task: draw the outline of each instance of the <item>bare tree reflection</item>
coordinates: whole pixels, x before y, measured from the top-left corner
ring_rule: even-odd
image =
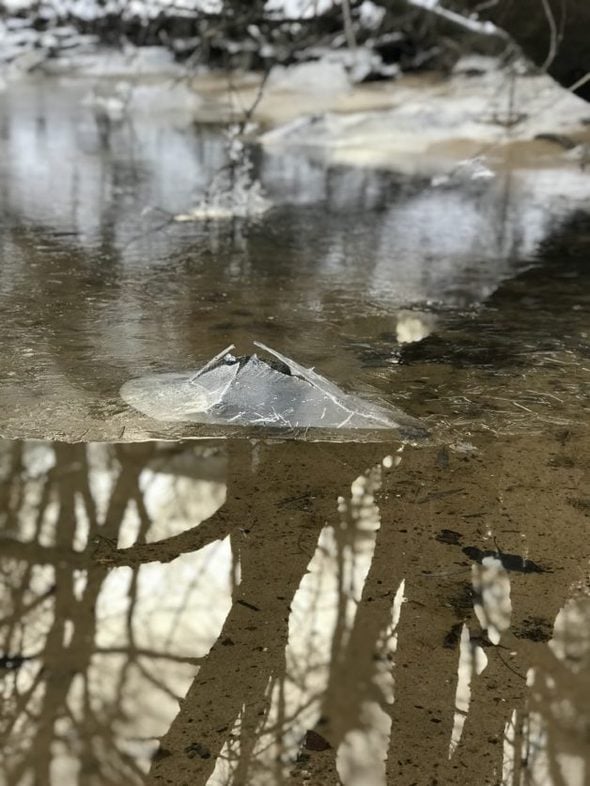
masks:
[[[242,577],[234,592],[233,604],[222,631],[183,702],[170,730],[164,736],[152,769],[151,779],[155,784],[173,779],[206,784],[215,769],[218,756],[234,759],[232,782],[264,782],[259,770],[252,781],[250,754],[264,730],[264,719],[270,714],[273,686],[283,690],[286,678],[285,649],[288,642],[290,608],[317,544],[322,526],[336,514],[334,501],[347,487],[346,477],[351,471],[346,459],[351,450],[346,445],[330,448],[331,462],[325,462],[325,457],[318,457],[318,446],[303,444],[269,447],[258,445],[251,477],[242,472],[242,486],[236,485],[228,498],[226,513],[244,523],[240,532],[237,549]],[[280,696],[275,737],[284,738],[293,724],[294,717],[284,717],[287,704]],[[238,741],[239,754],[224,748],[229,733]],[[355,449],[355,463],[375,451],[371,448]],[[273,774],[281,783],[285,762]],[[318,472],[318,458],[324,458],[321,476]]]
[[[405,452],[396,472],[387,471],[401,456],[383,457],[379,446],[235,442],[224,448],[200,444],[76,445],[4,442],[0,446],[0,670],[2,690],[0,781],[8,786],[165,783],[270,785],[283,783],[379,786],[389,783],[439,783],[576,784],[571,772],[587,758],[584,667],[588,626],[584,590],[564,606],[564,591],[578,579],[579,561],[573,558],[556,571],[557,542],[566,532],[573,551],[582,552],[585,499],[572,498],[572,464],[560,455],[585,450],[580,436],[558,444],[556,461],[539,463],[534,484],[521,457],[531,444],[523,439],[485,443],[485,459],[428,448]],[[540,521],[549,509],[560,522],[560,532],[528,526],[526,544],[520,529],[500,522]]]
[[[146,504],[145,473],[150,461],[171,451],[157,444],[109,447],[101,468],[96,466],[97,451],[83,445],[31,445],[25,449],[21,443],[2,444],[3,549],[2,558],[3,611],[0,628],[5,704],[2,718],[3,768],[7,784],[94,783],[140,783],[145,776],[141,766],[154,742],[128,739],[124,730],[129,725],[130,697],[145,684],[177,703],[183,681],[190,675],[199,658],[175,654],[179,642],[161,651],[136,642],[136,607],[140,599],[137,566],[128,575],[126,608],[120,608],[122,636],[118,647],[102,646],[104,619],[99,616],[99,595],[105,592],[110,567],[96,556],[96,542],[116,543],[124,528],[137,524],[137,541],[144,544],[152,523]],[[176,673],[161,669],[161,663],[172,664]]]

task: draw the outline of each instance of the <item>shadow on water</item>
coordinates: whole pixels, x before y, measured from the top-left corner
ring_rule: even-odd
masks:
[[[584,358],[590,356],[590,341],[587,333],[590,283],[590,218],[586,212],[578,212],[570,216],[542,242],[536,256],[537,265],[501,285],[486,301],[483,308],[463,319],[456,318],[445,334],[426,337],[424,341],[404,347],[402,362],[428,362],[448,364],[458,367],[476,367],[499,370],[510,367],[515,368],[543,362],[566,346]]]
[[[588,424],[588,361],[590,357],[589,276],[590,222],[586,213],[575,213],[544,241],[538,253],[536,266],[501,285],[480,309],[468,313],[448,315],[434,334],[400,349],[400,362],[408,367],[408,376],[422,379],[427,392],[420,397],[427,402],[426,414],[419,406],[420,393],[410,385],[409,407],[423,416],[449,420],[455,426],[469,430],[483,428],[499,435],[509,433],[536,433],[550,425],[567,429],[571,423]]]

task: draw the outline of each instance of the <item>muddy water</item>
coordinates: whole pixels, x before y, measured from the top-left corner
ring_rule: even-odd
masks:
[[[465,428],[463,398],[485,413],[490,407],[507,412],[508,423],[527,412],[514,404],[489,403],[487,393],[516,400],[544,417],[555,409],[550,378],[567,364],[575,380],[582,375],[574,360],[585,312],[582,287],[573,285],[562,306],[553,300],[552,283],[543,285],[554,306],[548,317],[544,305],[520,307],[529,283],[501,286],[535,265],[558,267],[569,243],[567,222],[579,204],[580,169],[529,171],[503,171],[491,180],[463,181],[433,189],[428,177],[405,178],[386,171],[351,169],[325,164],[305,152],[255,153],[256,172],[274,208],[255,221],[174,223],[173,216],[191,209],[224,163],[224,137],[214,127],[195,127],[190,115],[165,111],[127,118],[97,108],[94,82],[28,82],[8,85],[0,103],[1,148],[0,347],[3,374],[0,383],[0,433],[6,437],[108,440],[219,435],[211,429],[171,426],[141,416],[123,404],[118,391],[127,380],[151,372],[192,370],[233,342],[239,353],[250,353],[256,339],[318,372],[349,392],[381,398],[416,415],[454,416],[453,406],[462,408],[459,426]],[[472,363],[401,364],[404,343],[427,335],[438,321],[447,342],[445,360],[470,348],[486,360],[490,385],[457,377],[471,374]],[[532,376],[522,390],[512,374],[497,376],[504,363],[533,361],[532,351],[541,366],[528,362]],[[481,312],[472,309],[495,293],[498,300]],[[587,229],[571,228],[577,245],[585,241]],[[531,402],[528,388],[539,391],[540,401]],[[584,275],[575,266],[559,275]],[[147,106],[160,95],[147,93]]]
[[[308,443],[251,444],[246,441],[206,443],[79,444],[3,442],[2,447],[2,659],[4,692],[2,769],[5,783],[377,784],[392,783],[586,783],[588,642],[587,545],[589,451],[587,435],[579,429],[547,429],[543,436],[481,437],[473,450]]]
[[[332,167],[304,154],[258,155],[256,169],[274,207],[257,221],[174,223],[169,218],[193,205],[223,161],[223,140],[216,129],[193,128],[180,118],[109,121],[81,103],[90,88],[77,82],[46,86],[31,82],[5,92],[0,103],[2,195],[0,364],[0,567],[0,659],[3,689],[1,783],[9,784],[322,784],[587,784],[590,654],[587,528],[590,505],[590,446],[588,435],[590,221],[572,201],[552,202],[516,171],[484,183],[467,181],[439,191],[425,178]],[[354,393],[392,403],[430,426],[432,441],[416,447],[396,441],[335,443],[214,438],[220,433],[150,420],[128,408],[118,395],[123,382],[146,373],[188,370],[233,342],[246,353],[260,339]]]

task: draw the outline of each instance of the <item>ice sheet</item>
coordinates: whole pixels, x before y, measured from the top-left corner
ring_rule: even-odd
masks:
[[[426,436],[426,430],[418,421],[389,405],[374,403],[346,393],[312,369],[307,369],[280,353],[258,342],[253,343],[271,356],[268,360],[255,354],[239,357],[231,354],[231,346],[195,371],[149,375],[131,380],[122,386],[121,395],[127,404],[153,419],[161,421],[190,421],[205,424],[222,424],[299,430],[303,429],[396,430],[415,436]]]

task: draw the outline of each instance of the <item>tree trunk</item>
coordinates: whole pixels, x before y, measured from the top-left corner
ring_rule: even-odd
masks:
[[[545,68],[554,79],[567,88],[572,88],[575,93],[590,102],[590,0],[497,0],[496,4],[481,10],[480,15],[506,31],[520,46],[524,52],[534,63]],[[482,5],[481,0],[458,0],[457,7],[464,12],[472,12]]]

